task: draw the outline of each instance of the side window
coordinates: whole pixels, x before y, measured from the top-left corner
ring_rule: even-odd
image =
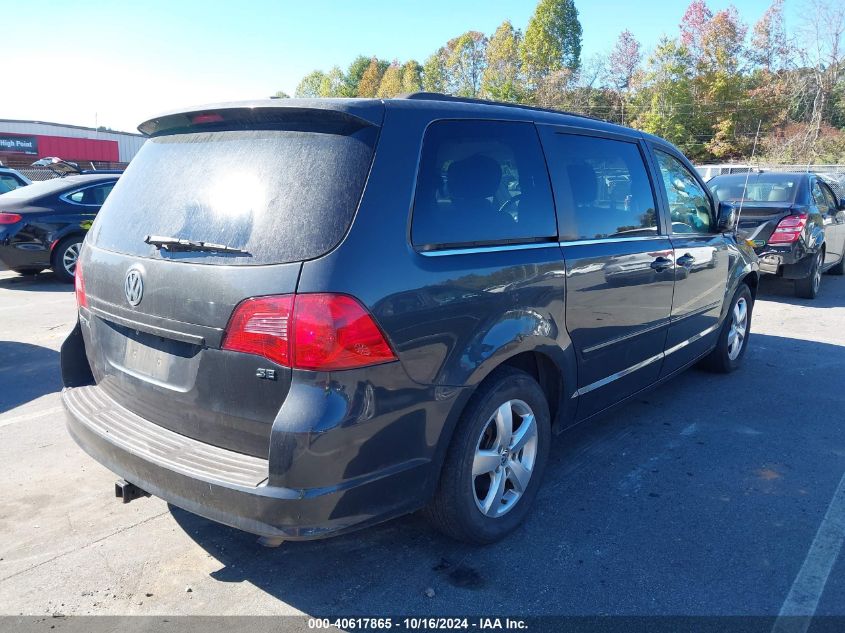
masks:
[[[415,197],[411,232],[413,244],[424,250],[450,246],[488,245],[556,240],[557,226],[548,175],[536,130],[532,123],[487,121],[439,121],[430,125],[424,139]]]
[[[822,185],[822,189],[826,199],[830,212],[837,210],[839,205],[838,206],[837,198],[832,189],[826,183]]]
[[[659,150],[655,151],[668,201],[673,233],[708,233],[715,232],[715,219],[711,203],[704,189],[684,165],[674,157]]]
[[[574,240],[652,236],[658,234],[655,198],[641,152],[637,143],[557,132],[546,143],[558,212],[561,217],[561,240]]]
[[[819,209],[820,213],[827,213],[831,210],[830,201],[825,195],[824,188],[819,182],[820,181],[813,179],[812,194],[814,202]]]
[[[21,185],[20,184],[17,179],[11,176],[5,175],[0,175],[0,194],[8,192],[17,188]]]
[[[68,196],[70,200],[78,204],[98,206],[102,205],[114,186],[114,183],[108,183],[106,185],[91,187],[74,192]]]

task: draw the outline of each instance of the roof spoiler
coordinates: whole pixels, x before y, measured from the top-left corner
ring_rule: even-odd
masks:
[[[138,126],[140,133],[151,137],[174,134],[214,131],[269,129],[303,131],[313,130],[316,126],[322,132],[348,134],[367,127],[381,127],[384,106],[378,101],[364,101],[356,105],[349,100],[285,100],[284,105],[279,105],[280,100],[267,100],[258,105],[246,104],[220,104],[193,110],[168,113],[147,121]]]

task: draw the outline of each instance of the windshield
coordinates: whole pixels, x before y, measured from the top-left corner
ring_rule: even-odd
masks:
[[[720,176],[713,179],[708,183],[714,195],[718,201],[736,203],[741,202],[786,203],[794,203],[800,179],[796,176],[789,176],[778,174],[763,174],[743,174]],[[748,181],[746,186],[746,177]]]
[[[151,138],[141,149],[106,202],[92,229],[91,241],[100,248],[138,256],[191,261],[196,263],[257,264],[283,263],[318,257],[334,247],[347,231],[361,196],[372,158],[377,128],[356,128],[349,133],[315,131],[243,130],[180,134]],[[159,248],[144,241],[150,235],[223,245],[241,253]]]

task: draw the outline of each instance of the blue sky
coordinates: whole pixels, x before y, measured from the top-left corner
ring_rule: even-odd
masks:
[[[6,68],[21,69],[12,80],[8,74],[0,91],[0,118],[35,119],[83,125],[99,124],[131,131],[142,121],[161,111],[200,103],[265,97],[280,89],[292,94],[301,76],[316,68],[345,67],[359,53],[403,60],[415,58],[421,61],[453,36],[470,29],[491,33],[506,18],[524,30],[536,0],[365,0],[356,2],[324,0],[245,0],[239,3],[210,0],[113,0],[43,1],[0,0],[0,15],[15,16],[14,22],[4,20],[1,40]],[[674,36],[687,3],[651,0],[576,1],[583,29],[584,58],[609,50],[621,30],[630,29],[648,50],[666,33]],[[770,0],[740,0],[734,3],[747,23],[753,24],[767,8]],[[795,27],[804,0],[786,0],[787,28]],[[730,4],[725,0],[709,0],[715,11]]]

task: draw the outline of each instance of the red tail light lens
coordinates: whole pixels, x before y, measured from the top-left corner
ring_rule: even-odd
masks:
[[[84,307],[88,307],[87,297],[85,288],[81,260],[77,260],[74,272],[74,282],[76,299],[78,308]]]
[[[260,355],[282,365],[300,369],[327,371],[362,367],[397,360],[383,334],[371,316],[361,304],[349,296],[332,294],[302,294],[252,298],[241,303],[235,310],[226,330],[222,347],[225,349]]]
[[[808,214],[797,214],[788,216],[782,219],[778,224],[768,241],[769,244],[788,243],[793,243],[798,240],[806,225],[808,218]]]
[[[317,370],[338,370],[377,364],[395,360],[395,356],[381,331],[367,311],[354,299],[348,296],[329,294],[305,294],[296,296],[294,335],[294,367]]]
[[[0,225],[7,225],[14,224],[22,220],[22,216],[18,214],[14,213],[4,212],[0,212]]]
[[[221,122],[225,119],[219,114],[215,113],[204,113],[193,116],[191,120],[192,124],[199,124],[216,123]]]
[[[225,349],[263,356],[281,365],[290,366],[290,328],[294,304],[294,295],[249,298],[237,306],[226,329],[222,346]]]

